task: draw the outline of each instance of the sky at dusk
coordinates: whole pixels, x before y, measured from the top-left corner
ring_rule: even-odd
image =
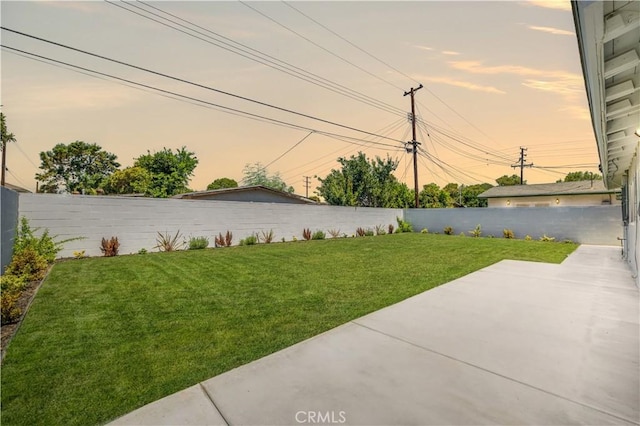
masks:
[[[40,152],[77,140],[94,143],[117,155],[122,167],[131,166],[135,158],[150,151],[186,146],[200,161],[189,187],[200,191],[218,177],[241,179],[244,165],[261,161],[304,196],[304,176],[311,176],[310,196],[318,184],[314,176],[324,177],[338,165],[336,159],[363,151],[370,157],[388,155],[400,161],[395,175],[413,188],[412,162],[402,143],[411,140],[409,96],[403,96],[411,87],[425,86],[415,94],[419,127],[419,183],[493,183],[500,175],[520,173],[509,166],[517,162],[520,146],[527,147],[527,161],[539,167],[524,169],[527,183],[554,182],[572,170],[597,171],[597,149],[591,125],[569,1],[542,1],[290,2],[65,2],[1,1],[1,26],[177,78],[172,79],[2,30],[2,45],[125,79],[130,83],[57,64],[3,48],[1,54],[1,102],[8,126],[18,142],[7,147],[7,181],[34,190]],[[223,92],[258,101],[243,100]]]

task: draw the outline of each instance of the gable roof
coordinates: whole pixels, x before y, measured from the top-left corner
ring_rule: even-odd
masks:
[[[546,196],[571,195],[602,194],[612,194],[620,191],[612,189],[606,189],[602,180],[596,180],[592,181],[587,181],[565,182],[542,184],[503,186],[494,187],[478,195],[479,198],[494,198],[517,197]]]
[[[256,185],[252,186],[244,186],[232,188],[227,188],[212,190],[198,191],[176,195],[171,198],[186,199],[199,199],[203,198],[210,199],[214,198],[223,194],[229,194],[247,192],[256,192],[254,191],[264,192],[291,199],[293,202],[311,204],[317,204],[314,200],[295,194],[284,191],[282,191],[260,185]]]
[[[25,188],[5,182],[5,184],[4,186],[8,189],[21,193],[31,193],[31,191]]]

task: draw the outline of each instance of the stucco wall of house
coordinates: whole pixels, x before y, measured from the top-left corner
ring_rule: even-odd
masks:
[[[234,244],[253,233],[273,229],[276,242],[284,238],[289,242],[294,236],[301,240],[303,228],[308,228],[312,231],[335,229],[350,235],[359,227],[372,227],[380,225],[396,224],[396,217],[403,217],[402,209],[383,209],[273,203],[256,203],[221,201],[111,197],[47,194],[20,194],[19,213],[29,219],[32,227],[48,228],[51,234],[61,239],[80,237],[84,239],[66,243],[59,257],[72,257],[75,250],[84,250],[87,256],[100,256],[100,242],[103,237],[117,236],[121,244],[120,254],[135,253],[142,248],[151,251],[156,244],[157,232],[175,234],[178,230],[184,237],[195,236],[207,236],[213,246],[214,236],[221,232],[233,231]]]
[[[524,197],[498,198],[488,198],[488,207],[514,208],[517,207],[553,207],[584,206],[620,205],[621,201],[616,198],[615,194],[588,194],[584,195],[570,195],[548,196]]]
[[[624,228],[624,257],[636,276],[636,285],[640,288],[640,277],[638,276],[640,251],[640,203],[640,166],[637,154],[632,162],[628,175],[623,179],[628,186],[628,200],[627,204],[628,214],[628,223]]]
[[[580,243],[589,244],[620,245],[618,238],[624,233],[621,224],[621,206],[588,206],[586,207],[550,207],[509,209],[501,208],[434,209],[410,209],[405,211],[405,219],[412,223],[415,231],[426,228],[431,232],[443,233],[444,227],[452,226],[456,235],[463,231],[466,235],[480,223],[484,236],[491,235],[502,238],[504,228],[514,230],[516,238],[524,238],[527,234],[536,239],[544,235],[555,237],[558,241],[567,239]]]
[[[15,239],[16,229],[18,222],[18,210],[19,196],[17,192],[8,189],[4,187],[0,187],[0,203],[1,207],[0,226],[0,276],[4,271],[6,267],[10,262],[12,256],[14,237]]]

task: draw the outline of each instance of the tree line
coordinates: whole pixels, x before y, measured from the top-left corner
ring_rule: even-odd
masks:
[[[199,161],[195,154],[184,146],[174,151],[166,148],[153,153],[149,151],[135,158],[133,166],[121,169],[115,154],[103,150],[99,145],[78,140],[68,144],[58,143],[52,150],[40,152],[41,171],[35,175],[39,184],[39,192],[52,193],[63,192],[89,194],[140,194],[150,197],[168,197],[192,191],[188,185]],[[330,205],[393,208],[412,208],[415,199],[414,190],[401,182],[393,175],[399,164],[397,159],[376,157],[370,160],[363,152],[348,157],[337,158],[340,168],[332,169],[326,177],[315,176],[319,183],[313,198],[320,202],[319,196]],[[449,183],[442,188],[435,183],[424,184],[418,195],[420,206],[428,208],[467,207],[486,207],[488,201],[477,197],[494,185],[487,183],[468,185]],[[244,165],[242,185],[260,185],[291,193],[295,188],[286,184],[278,173],[268,174],[266,167],[259,162]],[[238,181],[223,176],[214,180],[207,186],[207,190],[239,187]],[[565,176],[564,182],[602,179],[601,175],[586,171],[582,172],[572,172]],[[14,135],[7,131],[4,113],[0,115],[0,124],[2,128],[2,142],[0,146],[4,154],[7,142],[16,142]],[[520,178],[514,174],[500,177],[494,180],[498,186],[520,185]]]

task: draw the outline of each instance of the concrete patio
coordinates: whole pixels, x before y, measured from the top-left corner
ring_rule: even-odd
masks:
[[[640,364],[639,293],[628,267],[620,258],[619,247],[582,246],[561,265],[506,260],[356,320],[271,355],[208,380],[136,410],[112,423],[121,425],[280,424],[421,424],[428,425],[507,424],[565,425],[570,424],[640,424]]]

